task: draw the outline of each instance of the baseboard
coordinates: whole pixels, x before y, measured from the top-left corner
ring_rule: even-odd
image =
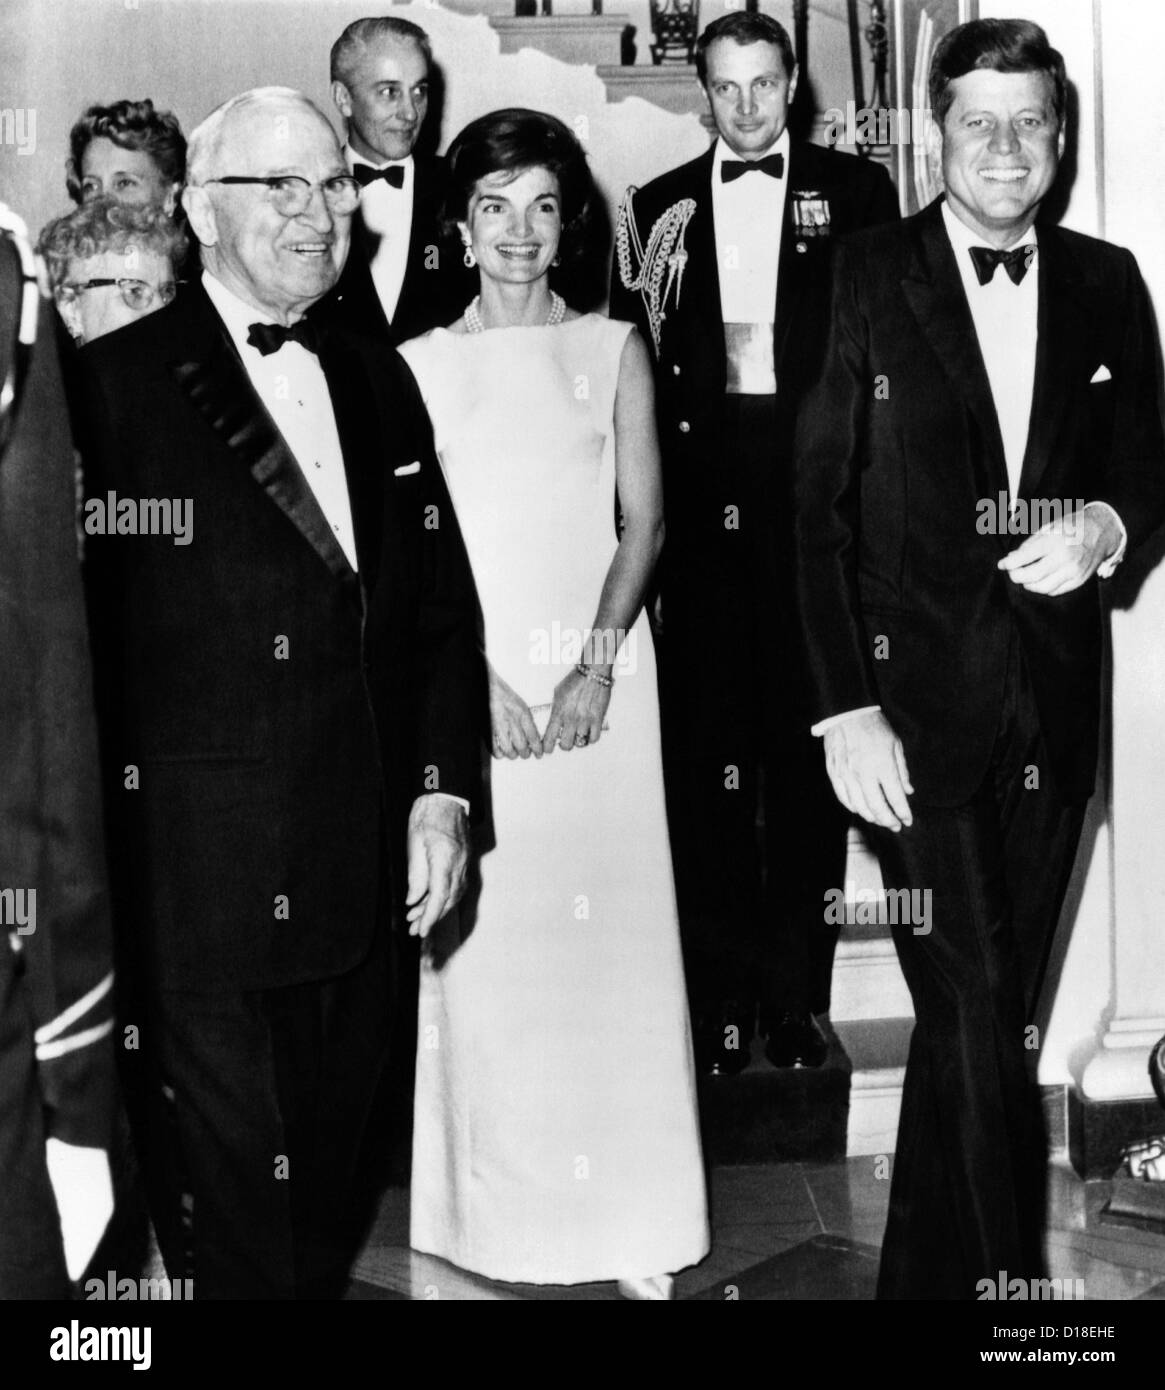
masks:
[[[1121,1152],[1126,1145],[1142,1140],[1165,1129],[1165,1114],[1156,1100],[1151,1098],[1110,1101],[1090,1101],[1079,1096],[1074,1088],[1069,1088],[1067,1101],[1068,1149],[1072,1167],[1083,1179],[1112,1178],[1119,1164]]]

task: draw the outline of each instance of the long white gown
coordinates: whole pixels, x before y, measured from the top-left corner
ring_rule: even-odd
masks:
[[[641,616],[624,644],[602,738],[593,746],[528,760],[491,760],[494,845],[480,859],[480,893],[443,925],[422,962],[411,1201],[411,1245],[496,1280],[561,1284],[644,1276],[683,1269],[708,1253],[709,1237],[689,1029],[663,792],[654,652],[646,618]],[[438,328],[401,349],[421,386],[477,584],[490,664],[531,707],[550,705],[555,686],[579,658],[616,545],[613,407],[620,359],[631,326],[591,314],[555,326],[510,328],[462,335]]]

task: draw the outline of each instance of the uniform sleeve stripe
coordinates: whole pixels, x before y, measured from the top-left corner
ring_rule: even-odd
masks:
[[[113,973],[109,972],[94,988],[64,1011],[55,1019],[36,1030],[34,1036],[38,1049],[42,1043],[47,1043],[65,1031],[100,1000],[111,991],[113,980]]]
[[[37,1062],[47,1062],[98,1041],[112,1032],[114,1024],[111,1018],[101,1024],[65,1038],[38,1045],[36,1049]]]

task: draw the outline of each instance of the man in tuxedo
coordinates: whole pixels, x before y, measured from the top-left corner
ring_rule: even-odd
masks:
[[[731,1074],[747,1065],[758,1000],[768,1059],[778,1066],[820,1065],[828,1049],[813,1014],[827,1011],[832,945],[822,920],[822,894],[844,878],[847,822],[832,796],[806,725],[802,656],[794,617],[790,485],[793,422],[799,399],[824,346],[833,237],[898,215],[895,193],[885,170],[867,161],[791,140],[786,122],[799,74],[786,30],[767,16],[737,12],[708,25],[697,45],[697,68],[719,138],[703,156],[628,194],[620,215],[610,314],[635,322],[653,349],[667,534],[661,565],[661,705],[669,813],[698,1062],[706,1072]],[[765,828],[759,854],[755,822],[762,792]],[[796,814],[790,814],[788,786],[796,787]]]
[[[352,1247],[349,1206],[362,1130],[384,1053],[391,1006],[391,923],[423,936],[460,895],[466,863],[466,802],[477,798],[480,712],[485,707],[471,578],[414,379],[391,350],[303,317],[340,273],[358,193],[327,120],[303,95],[270,87],[228,100],[192,133],[185,207],[201,248],[201,281],[164,310],[85,348],[86,551],[118,920],[144,973],[150,1016],[136,1020],[157,1061],[153,1131],[144,1161],[169,1274],[193,1278],[196,1298],[328,1296],[341,1289]]]
[[[385,17],[360,19],[348,27],[332,47],[330,68],[333,100],[347,124],[346,162],[362,185],[360,208],[353,220],[352,250],[335,291],[320,305],[320,313],[334,312],[350,327],[397,343],[458,318],[476,290],[476,281],[463,266],[460,256],[441,241],[440,217],[446,184],[444,159],[415,151],[429,107],[433,53],[425,30],[407,20]]]
[[[74,458],[54,339],[51,304],[39,296],[32,251],[22,224],[0,204],[0,644],[4,670],[0,698],[0,1300],[65,1298],[93,1254],[113,1207],[109,1152],[113,1131],[112,964],[88,641],[76,546]]]
[[[1045,1155],[1036,1095],[1024,1068],[1036,1040],[1028,1025],[1093,785],[1098,743],[1104,578],[1165,516],[1165,462],[1149,301],[1129,252],[1035,220],[1064,153],[1064,62],[1034,23],[987,19],[956,28],[936,48],[930,79],[932,155],[941,158],[946,196],[907,221],[857,236],[838,255],[827,363],[805,405],[797,439],[798,585],[815,692],[813,714],[838,799],[867,822],[895,908],[889,916],[915,1012],[878,1294],[891,1298],[973,1298],[980,1279],[1040,1277]]]

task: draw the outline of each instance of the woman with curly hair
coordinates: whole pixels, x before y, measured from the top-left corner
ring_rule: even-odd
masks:
[[[164,210],[149,206],[126,206],[107,196],[83,203],[78,209],[47,224],[37,245],[46,265],[54,300],[69,333],[80,346],[171,303],[177,288],[176,274],[186,250],[185,237]]]
[[[156,204],[173,216],[185,176],[186,142],[174,113],[156,111],[151,99],[121,100],[108,105],[92,105],[74,125],[70,134],[70,155],[65,169],[69,194],[78,204],[105,195],[127,204]]]

